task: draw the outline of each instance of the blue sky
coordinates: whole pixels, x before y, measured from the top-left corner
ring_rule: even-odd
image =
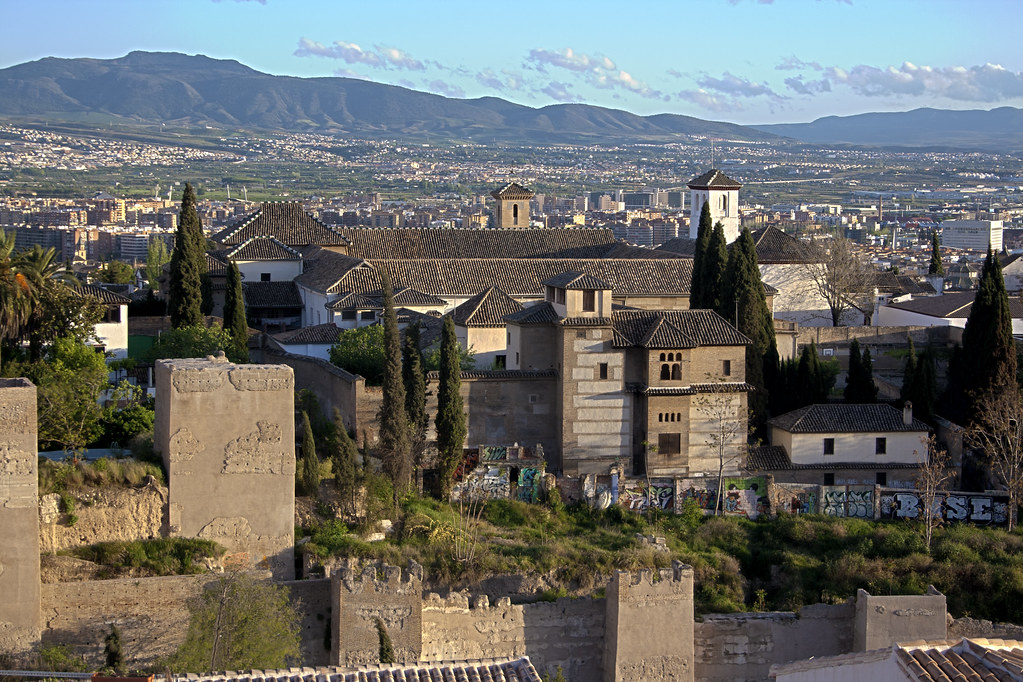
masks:
[[[964,109],[1023,106],[1023,51],[1018,40],[1023,21],[1023,0],[684,0],[609,2],[601,0],[491,3],[469,0],[0,0],[7,32],[0,44],[0,68],[47,56],[113,58],[133,50],[174,51],[236,60],[263,72],[299,76],[350,76],[458,97],[496,96],[533,107],[563,102],[583,102],[643,114],[674,113],[739,123],[803,122],[823,116],[932,107]]]

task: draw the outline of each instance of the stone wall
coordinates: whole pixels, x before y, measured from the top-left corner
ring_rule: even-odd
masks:
[[[934,640],[946,638],[946,597],[930,587],[926,595],[873,596],[861,589],[857,591],[855,619],[854,651],[867,651],[890,646],[895,641]]]
[[[903,347],[907,345],[907,336],[913,339],[914,344],[918,351],[926,347],[928,343],[940,346],[961,342],[962,329],[950,327],[895,326],[800,326],[797,336],[797,344],[800,348],[813,342],[818,346],[833,345],[846,346],[854,339],[871,346],[880,345],[888,345]]]
[[[154,431],[155,450],[162,453],[169,484],[168,527],[170,536],[207,538],[225,546],[231,554],[228,561],[242,567],[269,568],[277,579],[294,579],[294,480],[295,468],[294,383],[292,369],[283,365],[235,365],[223,359],[159,360],[156,365],[157,404]]]
[[[836,655],[852,651],[855,608],[851,603],[835,606],[820,604],[802,608],[798,615],[792,612],[774,613],[751,613],[708,615],[695,625],[695,677],[702,682],[737,682],[767,679],[770,665],[815,657]]]
[[[354,375],[324,360],[307,356],[291,354],[272,348],[264,348],[257,352],[262,362],[283,364],[291,367],[294,373],[295,389],[307,389],[316,394],[325,417],[329,419],[333,418],[333,409],[337,408],[342,414],[346,424],[351,429],[357,427],[355,419],[365,386],[365,380],[360,376]]]
[[[40,571],[37,483],[37,428],[36,387],[26,379],[0,379],[0,651],[20,656],[28,651],[38,642],[40,622]]]
[[[72,526],[67,525],[67,515],[61,511],[60,496],[55,493],[43,496],[39,502],[40,536],[40,552],[53,553],[62,550],[105,541],[129,541],[162,537],[165,524],[165,508],[168,495],[167,488],[151,483],[140,488],[122,487],[101,487],[75,492],[77,522]]]
[[[605,626],[605,600],[592,598],[571,599],[563,598],[553,602],[539,602],[527,604],[511,604],[507,597],[499,599],[492,605],[485,595],[472,599],[464,594],[454,594],[446,598],[431,594],[424,598],[422,615],[423,631],[421,662],[432,662],[457,659],[478,659],[528,656],[541,674],[548,673],[552,676],[560,665],[568,680],[600,680],[602,672],[602,662],[599,654],[603,649]]]

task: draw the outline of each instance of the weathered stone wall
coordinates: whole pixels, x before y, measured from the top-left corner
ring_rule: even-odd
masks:
[[[672,569],[662,569],[656,577],[652,571],[642,570],[637,573],[617,571],[607,587],[603,674],[605,682],[690,681],[695,680],[693,568],[676,561]]]
[[[291,367],[294,373],[295,388],[299,390],[306,389],[312,391],[317,397],[325,417],[332,420],[334,407],[341,412],[347,426],[351,429],[357,426],[355,420],[365,384],[365,380],[321,359],[287,353],[276,349],[264,348],[258,352],[263,363],[283,364]]]
[[[926,595],[873,596],[861,589],[857,591],[855,616],[856,620],[853,651],[867,651],[890,646],[895,642],[944,639],[946,635],[946,598],[931,587]]]
[[[288,588],[290,600],[300,614],[300,629],[302,664],[306,666],[324,666],[330,664],[331,642],[331,579],[315,579],[313,580],[301,580],[278,583]]]
[[[40,622],[40,574],[38,513],[37,508],[37,430],[36,387],[25,378],[0,379],[0,651],[20,656],[38,643]]]
[[[768,679],[770,665],[815,657],[836,655],[851,652],[853,640],[854,607],[851,603],[835,606],[818,604],[801,609],[798,615],[792,612],[774,613],[751,613],[708,615],[695,625],[695,679],[704,682],[738,682]]]
[[[154,439],[156,450],[162,453],[169,480],[168,530],[171,536],[207,538],[226,545],[236,566],[269,568],[277,579],[294,579],[293,547],[295,450],[294,417],[294,382],[292,369],[284,365],[235,365],[222,359],[160,360],[156,366],[157,401]]]
[[[940,346],[961,342],[962,329],[950,327],[895,326],[800,326],[797,336],[797,344],[800,348],[813,342],[819,346],[830,345],[848,345],[854,339],[871,346],[879,345],[906,346],[907,336],[913,339],[914,344],[918,350],[926,347],[928,343]]]
[[[562,598],[556,601],[513,605],[507,597],[499,599],[493,606],[485,595],[472,599],[463,594],[453,594],[444,599],[432,593],[424,598],[422,617],[423,621],[422,662],[437,662],[445,660],[494,658],[528,656],[539,672],[553,675],[560,665],[567,680],[600,680],[602,673],[602,663],[599,652],[603,651],[605,611],[605,600],[589,598],[575,599]]]
[[[139,488],[103,487],[77,492],[74,496],[76,500],[75,513],[78,518],[73,526],[68,525],[67,515],[61,510],[59,494],[44,495],[39,502],[40,538],[40,552],[53,553],[61,550],[106,541],[129,541],[161,537],[164,530],[165,510],[168,493],[167,488],[152,483]]]
[[[412,562],[406,571],[393,566],[344,567],[332,574],[331,581],[332,634],[331,665],[355,666],[379,662],[379,636],[376,625],[377,618],[382,621],[393,645],[396,661],[400,663],[411,663],[418,660],[422,649],[422,567]]]

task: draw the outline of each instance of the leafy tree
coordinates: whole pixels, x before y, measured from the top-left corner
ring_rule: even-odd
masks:
[[[875,403],[877,399],[877,388],[872,375],[872,363],[869,348],[864,348],[861,355],[860,344],[855,338],[850,345],[850,354],[847,384],[844,393],[845,403]]]
[[[425,449],[428,425],[428,416],[426,412],[426,380],[420,348],[420,326],[416,324],[407,327],[402,348],[402,364],[406,398],[405,405],[406,416],[410,427],[412,464],[416,470],[421,466]]]
[[[302,453],[298,475],[296,483],[300,493],[305,495],[314,497],[318,495],[320,482],[319,461],[316,450],[316,446],[311,423],[307,412],[302,412],[302,419],[303,424]]]
[[[706,296],[706,288],[702,279],[703,263],[708,247],[713,227],[712,219],[708,202],[704,202],[700,215],[692,268],[692,281],[690,289],[690,308],[695,309],[708,307],[704,303]]]
[[[907,336],[908,348],[908,353],[904,367],[903,378],[903,383],[900,392],[900,400],[904,402],[913,400],[914,383],[917,377],[918,359],[915,350],[915,345],[911,337]]]
[[[163,266],[171,261],[168,253],[166,243],[162,238],[156,237],[150,237],[147,250],[146,275],[149,285],[151,289],[158,289],[159,285],[159,280],[163,273]]]
[[[340,332],[338,341],[329,349],[330,361],[335,365],[349,372],[363,376],[369,385],[382,385],[384,370],[384,327],[380,325],[370,325]]]
[[[129,264],[119,260],[111,260],[97,271],[97,278],[102,282],[112,284],[128,284],[132,282],[134,278],[134,269]]]
[[[720,309],[723,292],[723,280],[728,258],[726,240],[722,223],[720,221],[715,224],[710,236],[705,254],[702,259],[700,276],[701,286],[701,308]]]
[[[103,409],[100,422],[103,432],[103,440],[108,444],[117,443],[124,446],[139,434],[152,431],[155,419],[154,402],[148,397],[143,389],[123,380],[113,391],[111,405]]]
[[[224,324],[231,337],[233,356],[240,362],[248,362],[248,326],[246,321],[245,306],[240,273],[236,263],[230,262],[228,270],[227,285],[225,297],[224,314]]]
[[[14,252],[16,233],[0,231],[0,341],[9,342],[20,337],[22,327],[28,320],[33,308],[31,280],[22,271]]]
[[[396,494],[408,488],[411,478],[410,428],[406,412],[406,395],[402,369],[402,357],[400,335],[393,303],[393,292],[389,278],[385,272],[382,276],[384,295],[384,347],[385,359],[381,408],[379,412],[380,430],[380,444],[378,448],[385,472],[393,482]]]
[[[441,345],[438,344],[426,351],[423,355],[424,368],[426,372],[439,371],[441,366]],[[476,368],[475,350],[471,347],[466,348],[459,345],[458,349],[459,355],[459,366],[462,371],[470,371]]]
[[[190,621],[185,641],[169,662],[172,669],[206,672],[227,670],[280,669],[299,660],[300,648],[299,614],[289,599],[288,588],[238,572],[221,577],[190,604]]]
[[[1016,528],[1019,503],[1023,498],[1023,394],[1017,384],[1006,377],[1001,380],[993,382],[990,389],[974,397],[973,404],[976,412],[966,432],[967,443],[983,451],[990,468],[1008,492],[1008,528],[1010,532]]]
[[[909,349],[904,370],[903,384],[900,393],[900,400],[912,403],[913,414],[917,418],[927,422],[932,420],[937,393],[936,365],[933,351],[928,347],[918,356],[915,352],[915,347],[910,337],[909,342]]]
[[[450,496],[455,471],[463,459],[463,447],[467,432],[466,416],[460,389],[459,345],[457,339],[453,320],[450,316],[446,316],[443,323],[438,394],[438,409],[435,421],[439,454],[439,470],[442,500]]]
[[[198,326],[203,322],[202,305],[202,277],[207,270],[204,253],[201,248],[202,229],[196,209],[196,200],[194,191],[191,185],[186,183],[183,195],[175,239],[175,245],[171,259],[170,278],[168,296],[168,308],[172,326],[176,329],[183,327]]]
[[[233,346],[231,336],[217,324],[209,327],[201,326],[190,326],[173,329],[163,333],[150,349],[147,355],[149,360],[176,358],[200,358],[215,354],[219,351],[225,351],[230,359],[235,360],[231,355]]]
[[[37,295],[33,311],[25,327],[28,335],[30,356],[35,360],[57,337],[70,338],[82,343],[91,343],[95,338],[96,324],[102,320],[106,310],[106,305],[96,297],[76,291],[61,280],[49,280],[35,289]]]
[[[355,496],[358,482],[357,478],[358,474],[357,467],[358,452],[355,444],[349,434],[339,410],[334,408],[334,430],[335,436],[331,441],[331,449],[330,456],[335,485],[341,498],[348,506],[350,510],[354,510],[355,504]]]
[[[929,266],[928,273],[931,275],[937,275],[942,276],[945,274],[943,264],[941,257],[939,238],[936,230],[932,235],[932,247],[931,260]]]

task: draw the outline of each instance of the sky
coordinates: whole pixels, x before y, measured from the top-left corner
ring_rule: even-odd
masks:
[[[807,122],[823,116],[921,108],[990,109],[1001,106],[1023,107],[1023,50],[1018,39],[1023,22],[1023,0],[678,0],[613,2],[602,0],[488,2],[475,0],[0,0],[6,31],[0,46],[0,68],[49,56],[115,58],[134,50],[179,52],[235,60],[265,73],[306,77],[342,76],[376,81],[459,98],[493,96],[533,107],[578,102],[645,114],[671,113],[744,124]]]

